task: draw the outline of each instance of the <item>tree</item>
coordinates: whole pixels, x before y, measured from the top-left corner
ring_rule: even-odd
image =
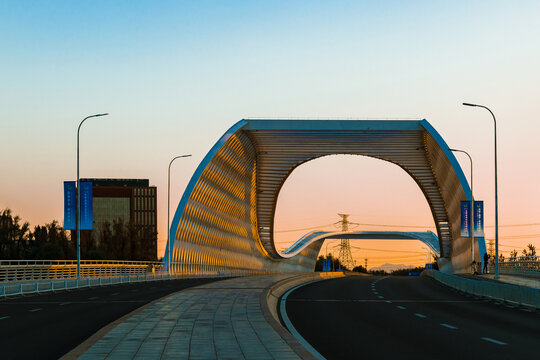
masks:
[[[363,266],[361,265],[357,265],[359,266],[354,267],[352,271],[354,272],[367,273],[368,273],[367,269]]]
[[[526,256],[530,256],[532,257],[536,256],[536,249],[534,245],[533,244],[529,244],[527,245],[528,253],[525,249],[524,252]]]
[[[26,254],[25,253],[28,246],[28,242],[31,237],[31,233],[29,227],[29,222],[23,222],[22,224],[19,216],[13,216],[11,210],[6,208],[0,213],[0,258],[5,259],[24,259]]]
[[[510,256],[509,260],[512,261],[516,261],[518,252],[515,249],[510,252]]]

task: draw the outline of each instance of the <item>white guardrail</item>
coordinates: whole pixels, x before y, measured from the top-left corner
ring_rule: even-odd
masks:
[[[499,273],[503,274],[514,275],[512,274],[519,275],[535,276],[540,277],[540,257],[536,256],[525,256],[523,257],[519,257],[515,259],[510,258],[499,262]],[[489,268],[491,273],[494,273],[494,264],[490,264]]]
[[[10,296],[34,294],[80,288],[150,281],[216,277],[217,278],[263,274],[268,274],[268,272],[249,269],[235,268],[231,267],[230,271],[216,271],[210,266],[202,264],[182,264],[191,266],[194,270],[170,275],[163,269],[161,262],[126,261],[89,260],[81,261],[81,279],[76,279],[76,260],[0,260],[0,298]]]
[[[422,276],[429,276],[446,285],[463,292],[470,294],[517,305],[540,309],[540,289],[523,286],[499,283],[490,281],[474,280],[448,274],[433,270],[426,270],[422,272]]]

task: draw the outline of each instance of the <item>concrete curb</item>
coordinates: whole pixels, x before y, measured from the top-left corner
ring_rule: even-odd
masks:
[[[272,327],[291,348],[297,355],[303,359],[317,359],[281,324],[278,311],[278,303],[281,296],[291,289],[299,285],[311,282],[320,281],[345,276],[341,273],[327,275],[324,273],[314,273],[307,275],[302,275],[286,279],[269,286],[260,294],[260,300],[261,310],[266,320]]]
[[[422,271],[422,276],[428,276],[446,285],[458,290],[474,295],[509,303],[534,309],[540,309],[540,289],[523,286],[508,284],[503,284],[494,282],[473,280],[451,275],[437,271],[430,270]]]

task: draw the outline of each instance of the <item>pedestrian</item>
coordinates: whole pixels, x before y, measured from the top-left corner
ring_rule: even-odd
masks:
[[[489,256],[486,251],[483,258],[484,260],[484,262],[483,273],[487,273],[488,271]]]

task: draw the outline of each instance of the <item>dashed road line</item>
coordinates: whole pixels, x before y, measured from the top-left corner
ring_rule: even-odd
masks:
[[[100,298],[98,297],[92,297],[88,298],[88,300],[96,300]]]
[[[386,300],[388,301],[384,301],[387,303],[392,303],[392,301]]]
[[[71,302],[70,302],[65,302],[58,305],[62,306],[71,304]]]
[[[0,317],[0,320],[3,320],[8,318],[11,316],[2,316],[4,317]]]
[[[379,299],[383,299],[384,297],[379,295],[378,297]]]
[[[455,330],[455,329],[459,329],[456,327],[445,323],[441,323],[440,325],[447,328]]]
[[[418,313],[415,313],[414,315],[420,318],[426,318],[426,316],[422,314]]]
[[[121,294],[118,292],[111,294],[111,296],[115,296]]]
[[[507,343],[503,342],[487,337],[482,337],[481,339],[486,341],[494,343],[500,345],[507,345]]]
[[[403,306],[396,306],[397,308],[403,310],[407,308]]]
[[[29,312],[36,312],[42,310],[42,308],[39,308],[35,309],[29,310]]]

